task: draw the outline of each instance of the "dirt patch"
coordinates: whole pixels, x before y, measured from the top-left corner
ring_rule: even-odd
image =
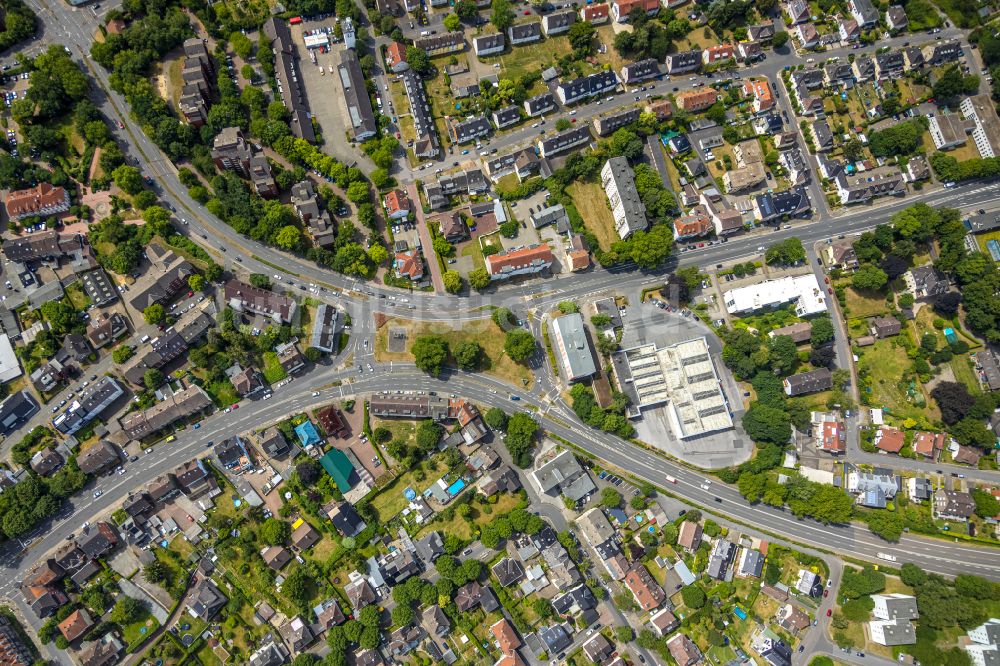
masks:
[[[387,343],[389,352],[394,353],[405,353],[407,346],[407,329],[404,327],[391,327],[389,330],[388,342]]]

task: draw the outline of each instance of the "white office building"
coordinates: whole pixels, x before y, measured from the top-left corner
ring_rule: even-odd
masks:
[[[807,317],[827,311],[826,292],[819,284],[814,274],[805,275],[769,280],[724,292],[725,305],[729,314],[744,315],[771,308],[775,308],[794,302],[796,315],[800,317]]]

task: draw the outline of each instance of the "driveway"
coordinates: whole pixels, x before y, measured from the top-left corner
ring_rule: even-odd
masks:
[[[419,233],[424,256],[426,260],[427,269],[430,273],[433,286],[436,293],[444,293],[444,288],[440,263],[432,245],[432,238],[426,222],[422,209],[418,204],[420,200],[416,183],[410,183],[407,187],[408,196],[414,205],[417,223],[416,227]]]

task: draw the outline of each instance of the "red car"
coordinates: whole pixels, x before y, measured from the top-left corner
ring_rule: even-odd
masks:
[[[824,589],[823,594],[824,597],[828,597],[829,590],[828,589]]]
[[[239,404],[238,403],[234,403],[231,408],[231,409],[235,410],[239,408]]]
[[[834,293],[832,289],[833,288],[828,288],[828,293],[832,295]]]
[[[829,617],[832,616],[832,609],[828,609],[826,614],[828,618]]]
[[[121,120],[118,120],[117,123],[118,128],[120,129],[124,129],[124,125]]]
[[[829,277],[824,277],[824,282],[828,284],[829,284]]]

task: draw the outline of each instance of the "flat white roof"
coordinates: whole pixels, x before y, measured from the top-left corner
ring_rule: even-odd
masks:
[[[0,336],[0,381],[5,382],[10,381],[22,375],[21,367],[16,356],[8,335],[4,334]]]
[[[741,314],[755,312],[763,309],[777,307],[787,303],[794,303],[797,316],[810,316],[827,310],[825,290],[820,286],[814,274],[780,278],[775,280],[768,280],[755,284],[730,290],[724,293],[724,299],[727,310],[730,314]]]
[[[668,419],[676,436],[682,439],[732,427],[732,419],[705,337],[700,337],[658,349],[654,343],[621,351],[631,375],[630,381],[640,408],[666,403]]]

